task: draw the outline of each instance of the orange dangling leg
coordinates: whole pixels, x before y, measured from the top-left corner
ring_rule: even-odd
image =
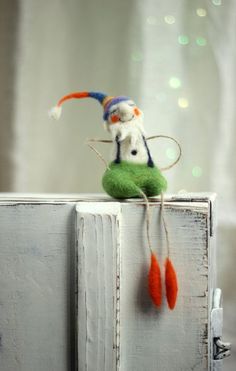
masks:
[[[140,189],[139,190],[140,194],[142,195],[146,204],[146,226],[148,245],[150,251],[151,257],[151,263],[148,276],[148,288],[149,294],[155,306],[160,307],[162,302],[162,295],[161,274],[160,267],[156,256],[152,250],[151,245],[149,227],[150,229],[150,207],[148,199],[144,192]]]
[[[177,299],[178,289],[177,275],[172,262],[170,259],[170,250],[169,237],[165,219],[163,213],[163,194],[161,194],[161,210],[163,223],[166,237],[167,244],[167,248],[168,256],[165,263],[165,282],[166,292],[167,302],[170,309],[173,310],[175,307]]]
[[[173,310],[175,307],[176,302],[177,298],[178,289],[177,276],[171,260],[167,257],[165,265],[165,278],[166,294],[168,305],[171,310]]]
[[[158,307],[160,307],[162,302],[162,295],[161,276],[160,267],[157,259],[154,253],[152,251],[151,253],[151,264],[148,277],[148,283],[149,293],[152,300],[154,304]]]

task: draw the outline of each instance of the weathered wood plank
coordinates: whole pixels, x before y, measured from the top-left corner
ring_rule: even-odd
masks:
[[[0,327],[1,338],[0,353],[0,371],[49,371],[53,370],[62,371],[73,369],[73,327],[69,324],[73,321],[73,309],[74,303],[73,280],[71,276],[73,269],[73,256],[75,236],[75,213],[73,204],[49,205],[16,204],[0,206]]]
[[[208,369],[208,260],[208,238],[209,234],[208,203],[203,202],[195,210],[190,204],[186,203],[181,206],[173,204],[164,208],[169,230],[171,245],[171,256],[178,272],[179,288],[179,296],[175,311],[169,311],[165,301],[161,310],[154,309],[147,292],[147,278],[149,263],[149,253],[146,241],[144,219],[144,207],[138,205],[122,204],[121,255],[121,296],[120,300],[121,312],[120,326],[121,332],[121,371],[128,371],[132,370],[139,371],[147,370],[152,371],[187,370],[203,371]],[[163,267],[166,254],[166,245],[162,227],[160,223],[159,205],[152,204],[151,238],[154,250],[158,252],[158,255]]]
[[[145,208],[141,200],[121,203],[121,234],[120,255],[121,269],[119,290],[120,300],[120,371],[167,370],[191,370],[200,371],[209,370],[211,366],[211,353],[210,349],[211,337],[209,322],[215,271],[214,254],[210,251],[213,247],[211,241],[212,219],[209,198],[191,201],[169,201],[165,206],[165,212],[169,230],[171,245],[171,256],[178,272],[179,288],[179,296],[177,306],[173,312],[169,311],[165,301],[161,310],[154,309],[147,292],[147,277],[149,265],[149,251],[147,246],[144,219],[145,215]],[[163,267],[166,254],[165,238],[160,220],[159,202],[151,204],[152,213],[151,236],[153,247],[157,252]],[[86,207],[87,213],[87,223],[92,229],[92,222],[95,211],[91,210],[91,203],[87,203]],[[91,371],[96,370],[95,359],[86,370]],[[82,287],[86,286],[88,292],[90,284],[81,283]],[[211,268],[209,271],[209,256],[211,260]],[[100,207],[108,207],[103,202]],[[87,236],[88,241],[92,236]]]
[[[134,371],[148,370],[199,371],[211,370],[212,350],[210,316],[212,305],[212,293],[215,286],[215,253],[214,238],[215,224],[213,200],[214,196],[207,194],[167,195],[165,210],[170,236],[172,258],[178,272],[180,291],[176,309],[172,312],[168,310],[165,302],[160,312],[153,307],[147,293],[147,276],[149,261],[144,221],[145,211],[142,200],[130,200],[119,203],[105,196],[85,195],[23,195],[3,195],[0,199],[0,350],[0,368],[4,371],[28,371],[75,370],[73,329],[77,328],[75,324],[74,307],[74,288],[75,210],[77,201],[77,224],[79,281],[78,312],[78,337],[79,371]],[[154,250],[158,252],[160,261],[164,262],[166,254],[165,237],[160,223],[159,198],[154,198],[152,206],[151,238]],[[85,291],[87,302],[85,306]]]
[[[78,370],[81,371],[107,371],[118,370],[119,364],[119,253],[120,245],[119,238],[120,203],[88,203],[86,202],[77,204],[78,268]]]

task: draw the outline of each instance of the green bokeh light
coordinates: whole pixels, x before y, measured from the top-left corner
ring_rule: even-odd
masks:
[[[154,16],[149,16],[147,19],[147,23],[150,25],[154,25],[157,24],[157,18]]]
[[[177,155],[176,156],[176,151],[172,148],[167,148],[166,153],[166,155],[169,159],[174,160],[176,159]]]
[[[180,35],[178,38],[178,40],[179,44],[183,45],[187,45],[189,42],[189,37],[186,35]]]
[[[133,52],[131,56],[132,60],[132,61],[137,62],[139,62],[143,60],[143,55],[142,53],[137,51],[138,52]]]
[[[174,89],[176,89],[180,88],[182,84],[181,85],[181,80],[179,78],[175,77],[171,77],[169,80],[169,86]]]
[[[223,5],[222,4],[222,0],[212,0],[212,3],[217,6]]]
[[[199,46],[203,46],[207,45],[207,40],[206,39],[202,37],[198,37],[197,39],[196,37],[196,44]]]
[[[193,167],[192,172],[193,177],[197,177],[197,178],[202,176],[203,171],[201,167],[198,166],[194,166],[196,167]]]
[[[199,17],[204,17],[208,14],[207,13],[206,9],[202,8],[198,8],[196,11],[196,12]]]
[[[171,24],[170,25],[175,23],[175,17],[171,15],[166,15],[164,18],[164,19],[167,24]]]

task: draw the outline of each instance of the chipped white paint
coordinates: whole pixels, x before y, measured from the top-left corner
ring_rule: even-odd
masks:
[[[0,371],[43,371],[76,369],[75,362],[74,330],[76,330],[74,305],[78,302],[78,371],[167,371],[199,371],[212,370],[212,350],[210,316],[212,307],[212,293],[215,286],[215,263],[213,202],[214,196],[207,194],[170,195],[166,197],[165,213],[169,228],[172,258],[178,273],[179,285],[179,295],[176,309],[169,312],[165,299],[160,312],[153,307],[147,293],[147,276],[149,261],[144,222],[145,208],[142,200],[115,201],[104,195],[58,195],[42,196],[5,194],[0,199],[0,331],[1,335],[0,356]],[[163,264],[166,254],[165,238],[160,222],[160,198],[154,198],[152,203],[151,242]],[[78,300],[74,300],[74,266],[76,262],[74,254],[78,250]],[[74,249],[77,237],[78,249]]]
[[[77,204],[78,265],[78,367],[79,371],[96,370],[108,371],[115,370],[119,363],[119,265],[119,233],[120,203],[88,203],[86,202]]]
[[[43,204],[33,201],[27,204],[19,202],[19,197],[17,202],[2,205],[0,201],[0,332],[1,336],[0,353],[0,371],[64,371],[73,366],[73,341],[74,323],[73,319],[74,295],[71,276],[73,269],[73,256],[75,235],[74,230],[74,223],[75,217],[74,204]]]
[[[144,208],[134,204],[131,206],[125,203],[122,208],[121,259],[122,263],[121,292],[121,371],[133,370],[142,371],[146,369],[150,371],[189,370],[203,371],[208,369],[208,265],[207,257],[208,223],[208,204],[204,202],[192,207],[189,203],[165,205],[165,213],[168,226],[171,246],[171,257],[178,273],[179,291],[177,305],[174,311],[169,311],[165,299],[161,311],[154,308],[150,300],[147,290],[147,278],[150,259],[145,236],[144,219]],[[157,204],[152,206],[151,240],[153,248],[158,254],[162,267],[162,273],[164,273],[164,263],[166,256],[166,248],[165,237],[160,220],[160,208]]]
[[[212,306],[212,290],[215,279],[214,254],[210,251],[213,247],[211,206],[213,199],[196,197],[192,199],[169,199],[165,206],[165,213],[169,229],[171,248],[171,256],[178,272],[179,288],[178,302],[175,311],[168,310],[165,299],[161,310],[154,309],[147,292],[147,277],[150,257],[147,245],[144,220],[145,216],[145,207],[141,199],[130,202],[123,202],[119,204],[121,208],[120,231],[120,243],[115,242],[120,248],[120,283],[118,287],[120,300],[120,313],[117,319],[117,313],[110,305],[109,313],[113,313],[114,319],[118,320],[120,336],[118,344],[120,355],[119,365],[114,365],[109,371],[141,371],[146,370],[151,371],[188,370],[203,371],[211,369],[211,329],[209,325],[210,314]],[[93,282],[84,282],[84,275],[91,274],[91,270],[102,272],[96,261],[91,263],[104,248],[92,238],[92,233],[104,234],[98,223],[97,215],[108,216],[107,203],[101,202],[99,214],[92,202],[77,205],[79,212],[78,220],[83,220],[83,229],[87,229],[87,236],[83,235],[83,242],[79,239],[78,250],[87,249],[89,256],[79,263],[79,274],[78,278],[79,286],[89,294],[91,301],[87,308],[90,312],[90,316],[86,318],[87,328],[92,320],[97,323],[97,328],[93,328],[93,335],[88,344],[83,332],[78,331],[79,344],[78,349],[87,342],[90,353],[79,359],[79,371],[104,370],[104,363],[96,364],[97,338],[101,327],[96,320],[98,312],[100,294],[91,293]],[[151,206],[152,213],[151,232],[151,238],[153,247],[157,252],[163,267],[166,254],[165,236],[160,221],[160,202],[153,202]],[[79,304],[78,313],[80,313],[80,305],[84,308],[84,295],[80,296],[80,289],[78,300]],[[85,318],[79,316],[78,326],[85,326]],[[104,280],[103,273],[98,278],[98,288]],[[115,209],[110,208],[110,216],[115,215]],[[110,278],[107,283],[111,283],[113,275],[110,270]],[[211,270],[209,270],[209,257],[211,257]],[[86,214],[82,213],[81,207],[86,210]],[[117,247],[110,245],[113,251]],[[117,265],[113,264],[113,269],[117,269]],[[110,266],[108,259],[105,265]],[[81,230],[79,222],[77,229]],[[81,263],[83,267],[81,274]],[[117,331],[116,327],[112,330]]]

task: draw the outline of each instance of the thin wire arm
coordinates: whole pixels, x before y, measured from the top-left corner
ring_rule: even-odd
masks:
[[[105,143],[109,143],[107,144],[112,143],[114,142],[112,140],[108,140],[102,139],[90,138],[92,139],[88,139],[87,142],[88,143],[92,142]]]
[[[146,139],[149,140],[159,138],[163,138],[170,139],[176,143],[178,147],[179,151],[179,154],[177,158],[173,163],[166,167],[160,168],[161,171],[169,170],[170,169],[176,165],[179,161],[182,155],[182,149],[178,141],[172,137],[170,136],[160,135],[157,135],[149,137]]]
[[[101,143],[111,143],[113,142],[109,140],[97,139],[89,139],[86,144],[87,144],[89,148],[93,150],[104,164],[107,169],[110,170],[110,168],[108,164],[104,158],[101,154],[91,143],[91,142],[94,143],[94,142]]]

